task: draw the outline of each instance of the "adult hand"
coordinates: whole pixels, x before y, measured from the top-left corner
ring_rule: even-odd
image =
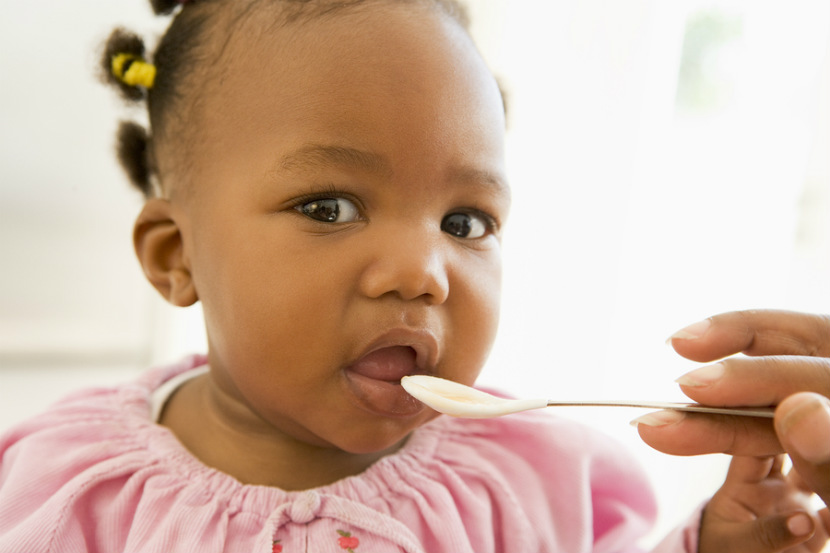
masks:
[[[794,467],[809,487],[830,505],[830,361],[830,317],[783,311],[761,310],[724,313],[694,324],[674,334],[670,339],[671,344],[680,355],[698,362],[722,361],[693,370],[677,380],[684,393],[696,402],[718,406],[777,406],[774,421],[743,417],[687,415],[669,411],[647,415],[638,419],[639,433],[643,440],[656,449],[671,454],[688,455],[721,452],[736,455],[767,456],[785,452],[790,455]],[[727,357],[737,353],[744,353],[747,357]]]

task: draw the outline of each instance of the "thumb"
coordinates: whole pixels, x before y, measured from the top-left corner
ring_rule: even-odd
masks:
[[[830,505],[830,400],[819,394],[803,392],[788,397],[776,408],[775,425],[779,440],[793,461],[793,466],[809,489],[818,494],[826,504]]]
[[[749,522],[733,524],[728,536],[722,536],[708,543],[704,535],[701,534],[700,553],[716,553],[720,552],[749,551],[756,553],[779,553],[806,541],[815,533],[815,525],[811,517],[803,512],[757,518]]]

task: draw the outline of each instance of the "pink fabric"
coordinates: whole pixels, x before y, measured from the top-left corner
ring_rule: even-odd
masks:
[[[541,413],[478,421],[442,417],[416,431],[403,449],[371,466],[365,473],[311,491],[287,492],[274,488],[243,485],[195,460],[164,427],[151,423],[149,397],[153,389],[172,376],[205,362],[200,356],[174,366],[150,371],[136,383],[116,388],[84,391],[68,398],[44,414],[13,429],[0,440],[0,550],[6,553],[217,552],[349,552],[355,553],[620,552],[637,551],[636,540],[647,531],[655,517],[655,503],[645,477],[617,444],[585,427]],[[654,551],[695,552],[697,543],[682,543],[695,533],[694,521]]]

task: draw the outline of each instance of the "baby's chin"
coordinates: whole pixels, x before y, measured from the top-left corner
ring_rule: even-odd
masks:
[[[419,422],[409,424],[406,429],[397,428],[391,429],[380,429],[369,432],[359,433],[349,436],[340,436],[329,445],[345,453],[357,456],[375,456],[379,458],[396,452],[405,445],[413,433],[422,425],[438,416],[438,413],[433,412],[423,417]]]

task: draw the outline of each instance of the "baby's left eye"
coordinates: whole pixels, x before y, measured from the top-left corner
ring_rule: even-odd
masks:
[[[489,220],[482,215],[478,215],[464,212],[455,212],[445,216],[441,223],[441,227],[442,231],[459,238],[473,239],[483,237],[492,226]]]
[[[344,223],[353,222],[359,219],[359,211],[352,201],[342,198],[321,198],[298,205],[296,209],[308,217],[315,220],[328,223]]]

